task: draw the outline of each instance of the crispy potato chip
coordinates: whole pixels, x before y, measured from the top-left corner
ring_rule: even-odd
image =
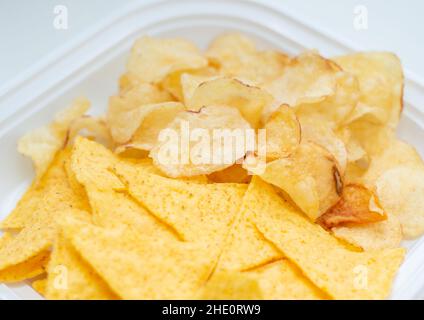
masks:
[[[424,203],[422,197],[424,190],[424,167],[415,167],[400,165],[388,170],[379,177],[376,182],[376,192],[384,209],[390,214],[395,215],[399,220],[402,226],[403,235],[407,238],[416,238],[424,232]]]
[[[191,99],[194,93],[199,86],[200,85],[204,82],[214,80],[219,78],[220,77],[216,76],[194,75],[190,73],[183,73],[181,76],[181,88],[183,100],[182,101],[187,105],[189,105]]]
[[[377,179],[385,172],[390,169],[400,165],[414,166],[418,166],[423,167],[424,165],[422,160],[420,156],[417,152],[415,148],[402,141],[397,139],[392,139],[385,150],[379,155],[372,157],[370,165],[363,178],[364,182],[369,186],[373,187]]]
[[[246,273],[236,272],[219,272],[214,274],[202,289],[199,298],[207,300],[256,300],[263,299],[261,289],[258,282],[255,278]]]
[[[210,59],[213,64],[218,66],[221,74],[231,77],[236,77],[257,84],[261,84],[274,79],[282,74],[289,59],[285,54],[271,50],[263,51],[257,51],[254,43],[246,37],[237,33],[228,33],[219,36],[212,41],[205,55]]]
[[[359,85],[357,79],[349,73],[341,71],[337,71],[335,75],[336,81],[336,90],[334,94],[326,97],[320,101],[303,103],[295,107],[296,113],[300,120],[311,118],[316,121],[329,121],[333,128],[344,124],[347,117],[354,111],[359,99]],[[334,69],[340,69],[337,65]]]
[[[166,92],[161,90],[155,86],[147,83],[141,83],[119,95],[110,97],[109,101],[109,105],[106,117],[106,121],[114,140],[118,143],[124,143],[128,141],[140,125],[145,115],[143,107],[146,105],[158,104],[163,102],[172,101],[172,97]]]
[[[247,171],[239,164],[235,164],[230,167],[227,168],[220,171],[214,172],[208,175],[208,179],[213,182],[218,183],[249,183],[251,178],[251,174],[250,176]]]
[[[289,107],[285,105],[281,105],[267,120],[264,127],[266,131],[267,138],[266,143],[266,148],[267,158],[270,159],[284,158],[290,155],[296,150],[300,143],[301,137],[301,128],[298,120],[293,110]]]
[[[340,198],[343,185],[337,163],[328,151],[316,144],[312,143],[302,143],[293,155],[287,158],[275,160],[267,164],[265,172],[259,175],[262,179],[278,187],[288,195],[291,199],[304,213],[310,217],[313,221],[335,204]]]
[[[347,163],[348,156],[344,142],[337,136],[328,123],[321,121],[313,121],[309,120],[304,120],[301,124],[302,141],[310,141],[315,143],[323,147],[329,151],[334,157],[337,161],[339,165],[341,175],[343,175],[345,171]]]
[[[384,299],[389,295],[392,282],[397,270],[403,259],[405,250],[402,248],[365,252],[352,251],[319,226],[309,221],[275,193],[272,187],[255,177],[252,181],[246,194],[245,201],[251,203],[249,207],[254,217],[254,223],[263,235],[277,246],[284,254],[288,258],[300,268],[305,276],[309,278],[315,285],[336,299]],[[358,282],[358,276],[366,274],[365,284]]]
[[[199,50],[191,42],[181,39],[160,39],[144,36],[136,41],[131,51],[130,57],[127,64],[127,70],[131,73],[135,74],[141,81],[145,82],[156,83],[162,80],[168,74],[179,70],[196,69],[205,67],[209,63],[201,54]]]
[[[203,106],[226,106],[233,107],[239,110],[241,114],[251,125],[254,128],[258,127],[263,111],[272,101],[272,97],[265,91],[257,87],[251,86],[240,81],[240,80],[228,78],[220,78],[201,83],[193,93],[187,105],[187,107],[191,110],[199,111]]]
[[[332,62],[325,59],[316,53],[311,51],[302,54],[296,57],[291,59],[281,76],[268,84],[265,87],[274,97],[278,104],[287,104],[293,107],[305,103],[314,103],[324,100],[326,97],[334,95],[336,88],[336,74],[337,70]]]
[[[89,108],[90,104],[88,100],[84,98],[74,99],[73,104],[69,107],[56,115],[52,123],[46,126],[33,130],[22,137],[18,142],[18,151],[22,154],[32,159],[35,168],[37,180],[38,178],[39,180],[46,171],[53,160],[57,152],[65,146],[68,136],[68,130],[73,121],[83,115]]]
[[[296,266],[286,259],[282,259],[269,263],[254,269],[246,273],[256,278],[262,291],[263,299],[270,300],[307,300],[328,299],[328,296],[307,279]]]
[[[392,129],[396,129],[402,108],[403,82],[403,74],[401,64],[397,56],[391,53],[383,52],[370,52],[366,53],[357,53],[334,58],[334,61],[340,65],[344,70],[351,73],[357,77],[359,81],[361,94],[360,99],[360,106],[352,116],[350,121],[360,118],[367,118],[380,124],[384,124],[388,126]]]
[[[82,256],[121,298],[126,299],[186,299],[194,296],[211,273],[214,264],[209,257],[203,253],[206,248],[190,243],[186,243],[161,239],[153,239],[134,232],[130,229],[106,229],[76,221],[68,222],[64,227],[66,236],[70,238],[73,245]]]
[[[67,299],[76,300],[110,300],[117,299],[116,295],[83,258],[79,254],[65,237],[60,234],[57,239],[53,251],[51,260],[48,267],[48,277],[46,287],[46,298],[52,300],[63,300]]]
[[[364,224],[374,222],[382,221],[387,219],[387,216],[378,199],[372,191],[361,185],[353,184],[349,184],[344,186],[341,199],[331,208],[317,219],[317,223],[328,229],[338,226],[342,226],[348,224]]]
[[[145,105],[137,109],[138,116],[134,116],[140,120],[138,129],[133,134],[130,140],[126,143],[118,147],[115,151],[119,153],[129,148],[132,148],[144,150],[151,150],[156,143],[159,133],[170,124],[180,111],[184,111],[184,107],[182,104],[175,102],[169,102],[165,103],[149,105]],[[139,117],[142,113],[143,117]]]
[[[218,75],[216,69],[208,66],[204,68],[192,70],[182,70],[169,74],[160,84],[162,88],[171,93],[174,98],[181,102],[184,102],[185,92],[184,94],[184,89],[187,89],[187,83],[184,84],[183,78],[188,77],[194,79],[203,79],[203,81],[200,81],[196,86],[205,80],[213,77]]]
[[[250,128],[249,123],[243,119],[238,110],[230,107],[220,106],[210,106],[202,108],[199,112],[186,111],[179,114],[160,135],[158,142],[151,151],[149,156],[153,159],[155,165],[168,176],[173,177],[187,177],[204,174],[208,174],[213,172],[222,170],[235,164],[238,160],[243,158],[246,152],[245,147],[245,130]],[[196,138],[191,138],[188,134]]]
[[[386,220],[380,222],[357,225],[353,225],[337,227],[332,228],[332,231],[335,236],[365,250],[378,250],[399,247],[402,239],[402,233],[401,226],[398,219],[394,215],[388,214]]]
[[[70,126],[68,133],[68,143],[73,142],[76,136],[80,134],[84,134],[89,137],[103,144],[108,148],[112,148],[113,144],[112,138],[106,123],[102,117],[83,116],[74,120]]]

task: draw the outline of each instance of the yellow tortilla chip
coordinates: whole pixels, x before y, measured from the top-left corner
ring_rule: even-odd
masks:
[[[0,282],[6,283],[9,282],[17,282],[32,278],[37,276],[45,272],[48,261],[51,253],[47,251],[43,251],[20,263],[15,264],[9,267],[5,268],[0,271]]]
[[[307,277],[318,287],[327,293],[333,298],[340,299],[384,299],[389,295],[393,279],[403,259],[405,252],[403,248],[364,252],[351,251],[318,225],[312,223],[305,217],[276,194],[272,187],[255,177],[251,183],[245,199],[246,205],[250,203],[249,209],[253,211],[255,224],[265,237],[271,241],[283,252],[285,256],[298,266]]]
[[[203,288],[199,298],[207,300],[256,300],[263,299],[261,289],[257,280],[253,277],[246,273],[234,272],[218,272],[213,275]]]
[[[328,296],[327,296],[305,277],[299,269],[286,259],[281,259],[258,267],[248,272],[245,273],[252,276],[259,282],[259,287],[261,288],[263,299],[270,300],[307,300],[328,299]]]
[[[70,242],[60,234],[57,238],[48,268],[48,275],[45,294],[47,299],[62,300],[68,299],[75,300],[102,300],[106,299],[108,300],[117,299],[117,297],[87,262],[83,260],[76,250],[72,246]]]
[[[212,260],[203,253],[206,248],[189,243],[183,243],[175,240],[171,241],[150,238],[134,232],[130,228],[112,229],[99,228],[93,225],[68,220],[65,226],[65,235],[69,238],[76,249],[83,257],[121,298],[126,299],[184,299],[193,297],[208,277],[213,267]]]
[[[45,296],[47,283],[47,279],[45,278],[41,278],[43,279],[39,279],[32,282],[34,283],[31,284],[34,290],[38,292],[40,295]]]

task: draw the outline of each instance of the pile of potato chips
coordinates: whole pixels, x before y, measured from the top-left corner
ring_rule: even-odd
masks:
[[[125,72],[119,80],[119,92],[111,97],[105,116],[97,118],[86,114],[90,104],[85,98],[76,99],[72,105],[56,116],[53,122],[22,137],[18,144],[18,151],[33,160],[36,173],[34,181],[12,212],[0,225],[3,233],[0,239],[0,282],[8,283],[26,280],[47,299],[383,299],[389,297],[392,283],[405,254],[400,241],[420,236],[424,231],[424,164],[414,148],[396,138],[395,132],[402,109],[403,75],[400,62],[394,54],[382,52],[358,53],[327,59],[312,50],[293,57],[274,50],[260,51],[250,39],[238,34],[225,34],[215,38],[204,54],[187,40],[143,37],[135,42]],[[164,143],[158,137],[163,130],[176,128],[183,119],[194,129],[266,129],[266,167],[262,171],[246,160],[257,157],[258,149],[239,154],[232,163],[203,164],[192,161],[181,163],[161,163],[159,155]]]

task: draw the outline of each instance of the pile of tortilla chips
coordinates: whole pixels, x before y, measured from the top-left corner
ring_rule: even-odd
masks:
[[[35,179],[9,216],[1,222],[0,255],[0,283],[26,281],[46,299],[383,299],[390,296],[392,283],[405,254],[400,241],[420,236],[424,231],[424,164],[414,148],[396,138],[396,129],[402,110],[403,74],[399,59],[391,53],[379,52],[359,53],[328,59],[311,50],[292,58],[278,51],[257,49],[251,40],[239,34],[225,34],[216,38],[204,53],[187,40],[143,37],[134,43],[125,73],[119,79],[119,92],[111,97],[105,116],[96,118],[86,114],[90,103],[81,97],[56,117],[51,124],[29,133],[19,141],[18,151],[33,160],[36,172]],[[176,129],[183,120],[193,129],[252,129],[255,134],[261,129],[266,129],[266,167],[262,171],[247,160],[258,155],[257,149],[235,154],[231,162],[204,164],[189,160],[182,163],[162,162],[160,156],[165,143],[159,136],[167,129]]]

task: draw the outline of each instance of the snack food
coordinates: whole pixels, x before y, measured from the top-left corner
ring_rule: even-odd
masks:
[[[9,216],[0,223],[0,282],[9,283],[31,279],[33,288],[48,299],[383,299],[389,297],[392,283],[405,254],[401,239],[419,237],[424,231],[423,191],[424,165],[414,148],[397,139],[395,132],[402,108],[403,75],[399,60],[390,53],[360,53],[325,59],[314,50],[292,57],[274,50],[260,51],[248,37],[233,33],[219,36],[203,54],[194,44],[182,39],[160,39],[144,37],[135,42],[124,74],[119,78],[119,91],[110,98],[105,116],[95,117],[88,115],[89,101],[84,98],[77,99],[72,106],[56,116],[52,123],[25,136],[18,142],[18,151],[32,159],[35,169],[35,179]]]

